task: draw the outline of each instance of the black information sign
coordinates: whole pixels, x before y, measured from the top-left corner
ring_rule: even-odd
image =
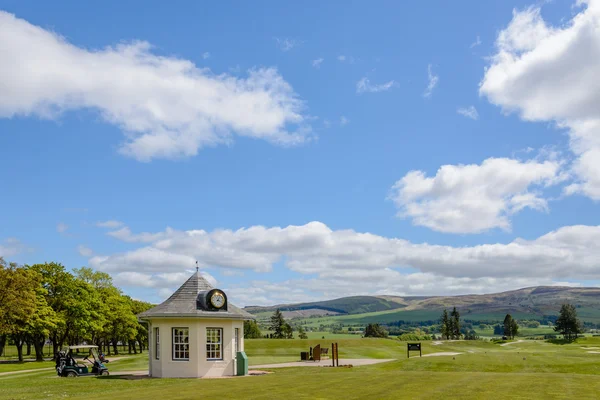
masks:
[[[409,358],[410,351],[419,351],[421,357],[422,355],[421,343],[407,343],[407,358]]]

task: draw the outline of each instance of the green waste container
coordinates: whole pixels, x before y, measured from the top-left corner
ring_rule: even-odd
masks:
[[[248,375],[248,358],[244,351],[240,352],[237,352],[236,365],[237,363],[237,376],[243,376]]]

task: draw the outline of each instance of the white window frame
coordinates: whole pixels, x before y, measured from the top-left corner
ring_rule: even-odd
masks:
[[[219,361],[223,360],[223,329],[215,327],[206,327],[206,353],[207,361]]]
[[[154,330],[154,335],[155,348],[154,346],[155,352],[155,359],[158,360],[160,359],[160,334],[159,327],[155,327]]]
[[[190,352],[189,345],[189,327],[172,327],[172,361],[189,361],[189,356]]]
[[[237,356],[237,354],[240,350],[240,340],[239,336],[240,330],[239,328],[235,328],[234,331],[234,346],[235,356]]]

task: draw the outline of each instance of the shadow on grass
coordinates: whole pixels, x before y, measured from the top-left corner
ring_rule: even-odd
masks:
[[[562,345],[575,343],[578,340],[576,339],[572,339],[570,340],[566,339],[562,338],[564,339],[550,339],[546,340],[546,342],[557,345]]]
[[[96,379],[103,380],[135,380],[150,379],[152,378],[148,375],[130,374],[116,374],[118,375],[101,376],[97,376]]]

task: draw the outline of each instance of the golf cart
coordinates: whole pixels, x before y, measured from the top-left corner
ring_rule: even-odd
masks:
[[[105,366],[98,353],[98,346],[90,345],[78,345],[76,346],[68,346],[58,353],[56,359],[56,369],[58,376],[65,377],[90,376],[105,376],[109,375],[108,369]],[[81,363],[73,357],[73,350],[82,349],[88,353],[82,360],[88,362],[92,365]]]

